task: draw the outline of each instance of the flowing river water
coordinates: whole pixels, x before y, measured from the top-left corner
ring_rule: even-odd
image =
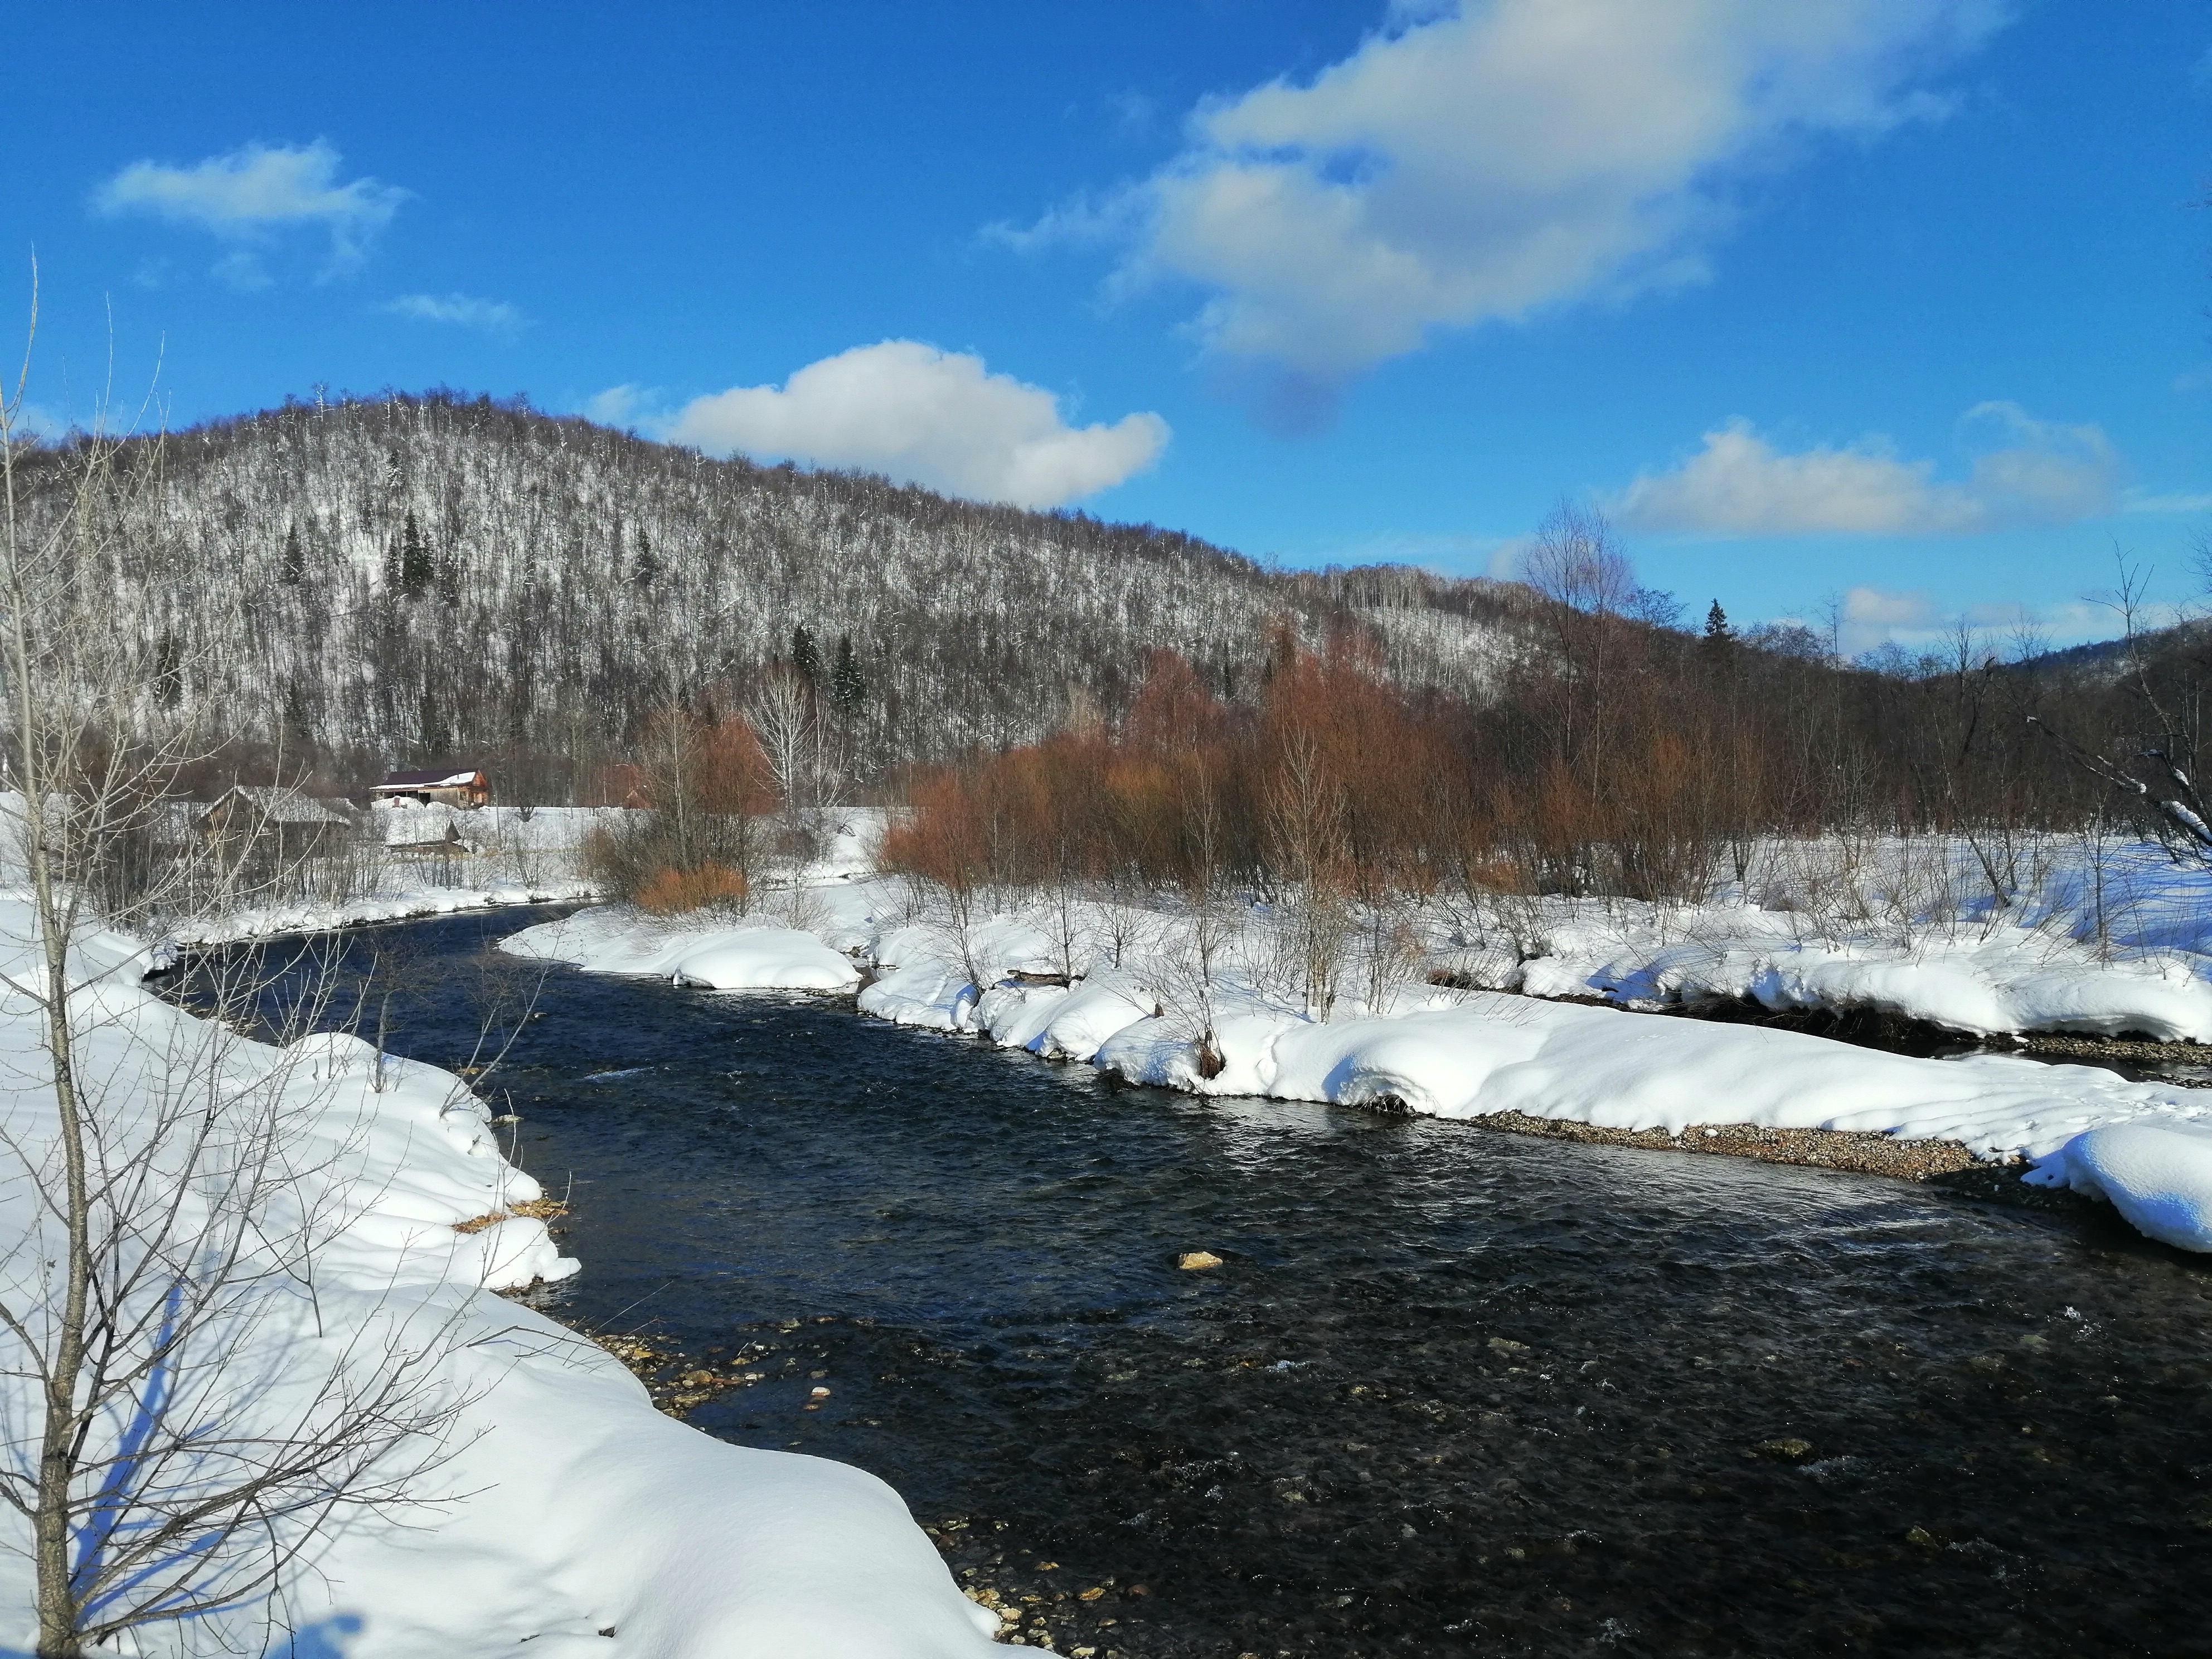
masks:
[[[856,1463],[895,1486],[967,1583],[1025,1612],[1022,1640],[1123,1659],[1447,1655],[2182,1655],[2212,1652],[2212,1282],[2207,1264],[2141,1240],[2114,1219],[1996,1209],[1881,1178],[1497,1134],[1461,1124],[1106,1086],[1086,1070],[875,1023],[830,1000],[714,993],[555,969],[490,1091],[513,1114],[517,1158],[574,1207],[557,1230],[585,1271],[540,1302],[580,1327],[649,1340],[759,1376],[688,1413],[708,1434]],[[349,961],[398,963],[391,1047],[450,1066],[471,1057],[485,988],[518,971],[490,943],[540,913],[452,917],[352,936]]]

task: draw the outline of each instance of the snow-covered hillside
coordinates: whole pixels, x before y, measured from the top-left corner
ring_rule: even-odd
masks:
[[[1399,568],[1291,576],[1179,532],[963,502],[872,477],[718,461],[572,419],[434,396],[287,408],[166,437],[164,485],[118,528],[97,587],[172,702],[204,707],[224,735],[305,738],[325,753],[532,752],[568,760],[625,738],[641,713],[672,696],[725,696],[808,629],[829,672],[841,636],[850,639],[859,677],[844,702],[862,769],[1038,737],[1060,725],[1078,701],[1109,711],[1123,704],[1155,646],[1182,651],[1224,692],[1259,673],[1279,620],[1316,639],[1333,627],[1368,628],[1391,672],[1407,683],[1467,691],[1481,683],[1511,592]]]

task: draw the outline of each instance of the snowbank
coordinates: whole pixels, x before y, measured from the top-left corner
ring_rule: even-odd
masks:
[[[514,954],[562,962],[598,972],[668,977],[683,983],[719,989],[842,990],[860,977],[855,965],[812,933],[763,921],[726,925],[664,922],[624,906],[585,911],[571,917],[522,930],[504,939],[501,948]]]
[[[428,917],[503,906],[585,900],[599,896],[599,888],[589,881],[562,879],[534,882],[503,882],[483,887],[441,887],[407,890],[343,902],[307,902],[246,908],[181,923],[169,930],[168,939],[176,945],[204,946],[237,943],[256,939],[325,932],[354,926]]]
[[[1477,983],[1547,997],[1598,994],[1629,1003],[1666,1004],[1716,997],[1752,999],[1768,1008],[1875,1008],[1978,1035],[2033,1031],[2134,1032],[2167,1041],[2212,1042],[2212,962],[2191,951],[2164,951],[2118,959],[2103,958],[2091,945],[2046,928],[1987,922],[1944,932],[1925,927],[1901,939],[1893,932],[1839,930],[1836,938],[1802,938],[1806,917],[1745,904],[1657,912],[1652,908],[1559,902],[1544,927],[1544,952],[1527,961],[1449,960],[1443,966]]]
[[[649,1656],[653,1659],[960,1659],[992,1651],[996,1618],[967,1601],[895,1492],[866,1473],[811,1457],[727,1446],[657,1413],[641,1385],[611,1356],[527,1308],[486,1292],[576,1272],[538,1220],[511,1212],[540,1188],[502,1158],[486,1109],[459,1079],[434,1067],[381,1056],[353,1037],[321,1035],[282,1050],[247,1041],[164,1005],[136,982],[147,953],[136,941],[103,934],[84,942],[87,1066],[100,1079],[101,1111],[127,1135],[188,1073],[230,1113],[274,1101],[295,1125],[285,1213],[328,1221],[335,1231],[315,1254],[312,1287],[283,1273],[253,1281],[254,1317],[222,1369],[233,1430],[272,1431],[374,1331],[444,1328],[435,1386],[461,1403],[446,1465],[411,1480],[430,1508],[404,1517],[340,1514],[325,1523],[276,1611],[299,1634],[297,1651],[367,1659],[441,1659],[526,1651],[542,1659]],[[34,1157],[55,1135],[34,1009],[13,993],[0,995],[0,1118]],[[37,1181],[20,1169],[0,1165],[0,1234],[15,1242],[0,1267],[17,1295],[42,1256]],[[21,1521],[0,1511],[0,1645],[31,1646],[30,1578]],[[15,973],[28,952],[26,907],[0,896],[0,966]],[[261,1607],[246,1607],[231,1631],[201,1630],[201,1645],[235,1641],[259,1651]],[[145,1650],[165,1653],[178,1633],[154,1626]],[[23,1401],[0,1394],[19,1434]],[[465,1234],[457,1223],[504,1217]]]
[[[2150,1237],[2192,1252],[2212,1249],[2212,1127],[2167,1121],[2124,1123],[2099,1127],[2075,1136],[2043,1160],[2026,1178],[2033,1183],[2063,1187],[2112,1202],[2131,1224]]]

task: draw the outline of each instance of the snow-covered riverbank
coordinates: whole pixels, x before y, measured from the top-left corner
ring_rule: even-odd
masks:
[[[248,908],[180,924],[168,931],[167,943],[187,947],[216,946],[264,939],[325,933],[348,927],[524,904],[586,901],[599,896],[599,889],[589,880],[565,878],[530,882],[505,880],[483,886],[404,887],[348,901],[310,901]]]
[[[271,1603],[258,1592],[204,1623],[198,1638],[261,1647],[268,1618],[298,1635],[270,1650],[362,1659],[443,1659],[516,1652],[607,1659],[945,1659],[985,1651],[997,1620],[969,1603],[895,1492],[861,1471],[818,1459],[726,1445],[661,1414],[617,1359],[528,1308],[490,1292],[574,1272],[538,1219],[513,1212],[541,1190],[502,1157],[488,1110],[459,1077],[330,1034],[272,1048],[180,1012],[137,982],[149,954],[134,940],[101,934],[78,951],[87,1066],[109,1134],[125,1143],[186,1090],[218,1103],[222,1139],[249,1113],[287,1127],[268,1224],[278,1238],[319,1228],[307,1270],[246,1276],[203,1399],[163,1399],[175,1376],[149,1380],[144,1412],[218,1410],[225,1434],[288,1432],[334,1375],[418,1340],[434,1365],[424,1386],[454,1406],[438,1460],[396,1446],[416,1508],[339,1509],[322,1522]],[[10,1305],[37,1297],[57,1120],[34,1006],[11,991],[0,995],[0,1116],[26,1162],[0,1170],[0,1218]],[[18,1529],[0,1566],[0,1646],[29,1650],[31,1574]],[[0,969],[23,981],[31,945],[27,907],[0,899]],[[185,1164],[182,1182],[188,1220],[218,1203],[213,1164]],[[10,1437],[21,1445],[33,1405],[21,1381],[3,1383]],[[132,1652],[168,1653],[180,1633],[157,1622]]]
[[[1263,909],[1237,915],[1201,961],[1193,918],[1175,910],[1036,902],[961,921],[896,877],[830,883],[786,899],[781,922],[660,921],[616,906],[511,935],[503,948],[611,972],[664,973],[729,989],[746,985],[748,966],[806,956],[826,989],[853,980],[841,957],[867,963],[877,975],[858,995],[862,1012],[906,1024],[969,1034],[1192,1093],[1376,1105],[1458,1119],[1504,1113],[1675,1134],[1724,1125],[1856,1132],[1955,1141],[1984,1158],[2033,1160],[2027,1180],[2107,1198],[2147,1234],[2189,1249],[2212,1250],[2212,1095],[2179,1086],[2129,1082],[2106,1070],[1992,1054],[1943,1062],[1882,1054],[1779,1030],[1639,1017],[1622,1011],[1427,982],[1436,963],[1465,963],[1467,948],[1407,951],[1341,995],[1331,1018],[1315,1018],[1283,970],[1285,921]],[[1815,991],[1845,1005],[1887,973],[1900,1002],[1932,1000],[1962,974],[1957,956],[2025,996],[2032,967],[2058,986],[2037,1005],[2061,1029],[2156,1030],[2159,1008],[2212,995],[2186,963],[2101,963],[2060,932],[2024,964],[2018,940],[1972,957],[1931,949],[1843,954],[1868,972]],[[1765,912],[1739,905],[1743,933],[1764,925]],[[793,942],[794,930],[820,942],[817,955]]]

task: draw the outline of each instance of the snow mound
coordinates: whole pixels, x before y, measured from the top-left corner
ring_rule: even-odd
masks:
[[[762,988],[839,990],[855,983],[860,975],[854,964],[811,934],[787,927],[757,927],[730,932],[684,954],[672,970],[678,982],[720,989]]]
[[[2112,1203],[2131,1224],[2148,1236],[2186,1251],[2212,1252],[2212,1127],[2125,1123],[2092,1130],[2076,1136],[2044,1160],[2025,1179],[2035,1184],[2067,1188]]]
[[[718,989],[842,990],[855,983],[860,975],[852,962],[809,932],[767,923],[723,925],[666,921],[620,907],[608,907],[522,930],[502,939],[501,948],[510,953],[570,963],[590,971],[670,977],[680,982]]]

